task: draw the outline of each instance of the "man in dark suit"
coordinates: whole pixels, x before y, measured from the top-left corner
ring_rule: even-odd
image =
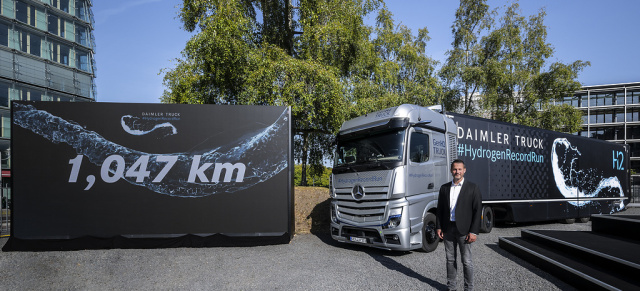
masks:
[[[451,165],[451,172],[453,177],[453,181],[442,185],[439,192],[437,211],[436,231],[439,237],[444,240],[446,256],[447,274],[447,283],[449,290],[456,290],[457,262],[457,249],[460,248],[461,260],[463,265],[464,281],[464,286],[465,290],[473,290],[473,268],[471,250],[471,243],[475,242],[480,229],[482,200],[480,192],[476,185],[463,179],[467,168],[462,160],[454,160]]]

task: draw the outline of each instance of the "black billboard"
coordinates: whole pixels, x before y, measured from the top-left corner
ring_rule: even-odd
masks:
[[[546,130],[457,114],[451,114],[457,126],[457,134],[458,140],[457,153],[460,159],[464,160],[468,170],[465,177],[479,185],[483,196],[483,203],[512,207],[513,221],[528,221],[574,217],[588,217],[593,213],[610,213],[622,209],[628,201],[629,185],[629,153],[626,145]]]
[[[203,105],[31,102],[12,102],[12,159],[13,183],[12,240],[22,242],[33,240],[45,241],[94,238],[101,239],[118,238],[118,241],[189,237],[190,242],[182,245],[192,245],[194,239],[202,239],[197,245],[216,245],[217,241],[227,244],[252,238],[265,242],[287,243],[293,235],[292,151],[290,107]]]

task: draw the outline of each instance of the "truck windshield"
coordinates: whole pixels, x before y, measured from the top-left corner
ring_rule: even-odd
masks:
[[[354,171],[369,170],[384,168],[388,169],[403,161],[403,156],[405,129],[399,130],[388,131],[371,135],[363,136],[350,139],[341,139],[338,136],[337,151],[334,166],[335,171],[346,170],[350,169]]]

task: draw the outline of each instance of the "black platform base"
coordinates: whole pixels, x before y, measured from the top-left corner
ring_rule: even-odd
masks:
[[[640,241],[634,233],[640,228],[640,217],[619,215],[615,216],[599,215],[592,217],[592,232],[537,230],[523,230],[521,238],[499,238],[499,246],[522,258],[578,288],[592,290],[640,290]],[[624,227],[619,226],[624,223]]]
[[[229,236],[221,234],[216,234],[208,236],[190,235],[192,234],[177,237],[165,238],[131,238],[120,236],[107,238],[89,237],[85,237],[70,239],[40,239],[36,240],[11,237],[2,249],[4,251],[68,251],[90,249],[139,249],[162,248],[193,247],[222,247],[245,246],[258,246],[263,245],[286,244],[290,242],[291,236],[288,232],[280,236]]]

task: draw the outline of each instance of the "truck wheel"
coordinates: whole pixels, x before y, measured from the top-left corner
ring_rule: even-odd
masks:
[[[562,219],[561,222],[565,224],[571,224],[575,223],[575,220],[577,219],[573,218],[568,218],[566,219]]]
[[[589,222],[590,218],[591,217],[582,217],[584,218],[579,218],[578,222],[582,223],[586,223]]]
[[[425,252],[430,252],[434,251],[437,247],[440,240],[436,232],[436,216],[432,213],[427,213],[423,221],[422,238],[422,250]]]
[[[494,223],[494,213],[491,207],[489,206],[484,206],[482,209],[481,226],[480,231],[483,233],[490,233],[493,227]]]

